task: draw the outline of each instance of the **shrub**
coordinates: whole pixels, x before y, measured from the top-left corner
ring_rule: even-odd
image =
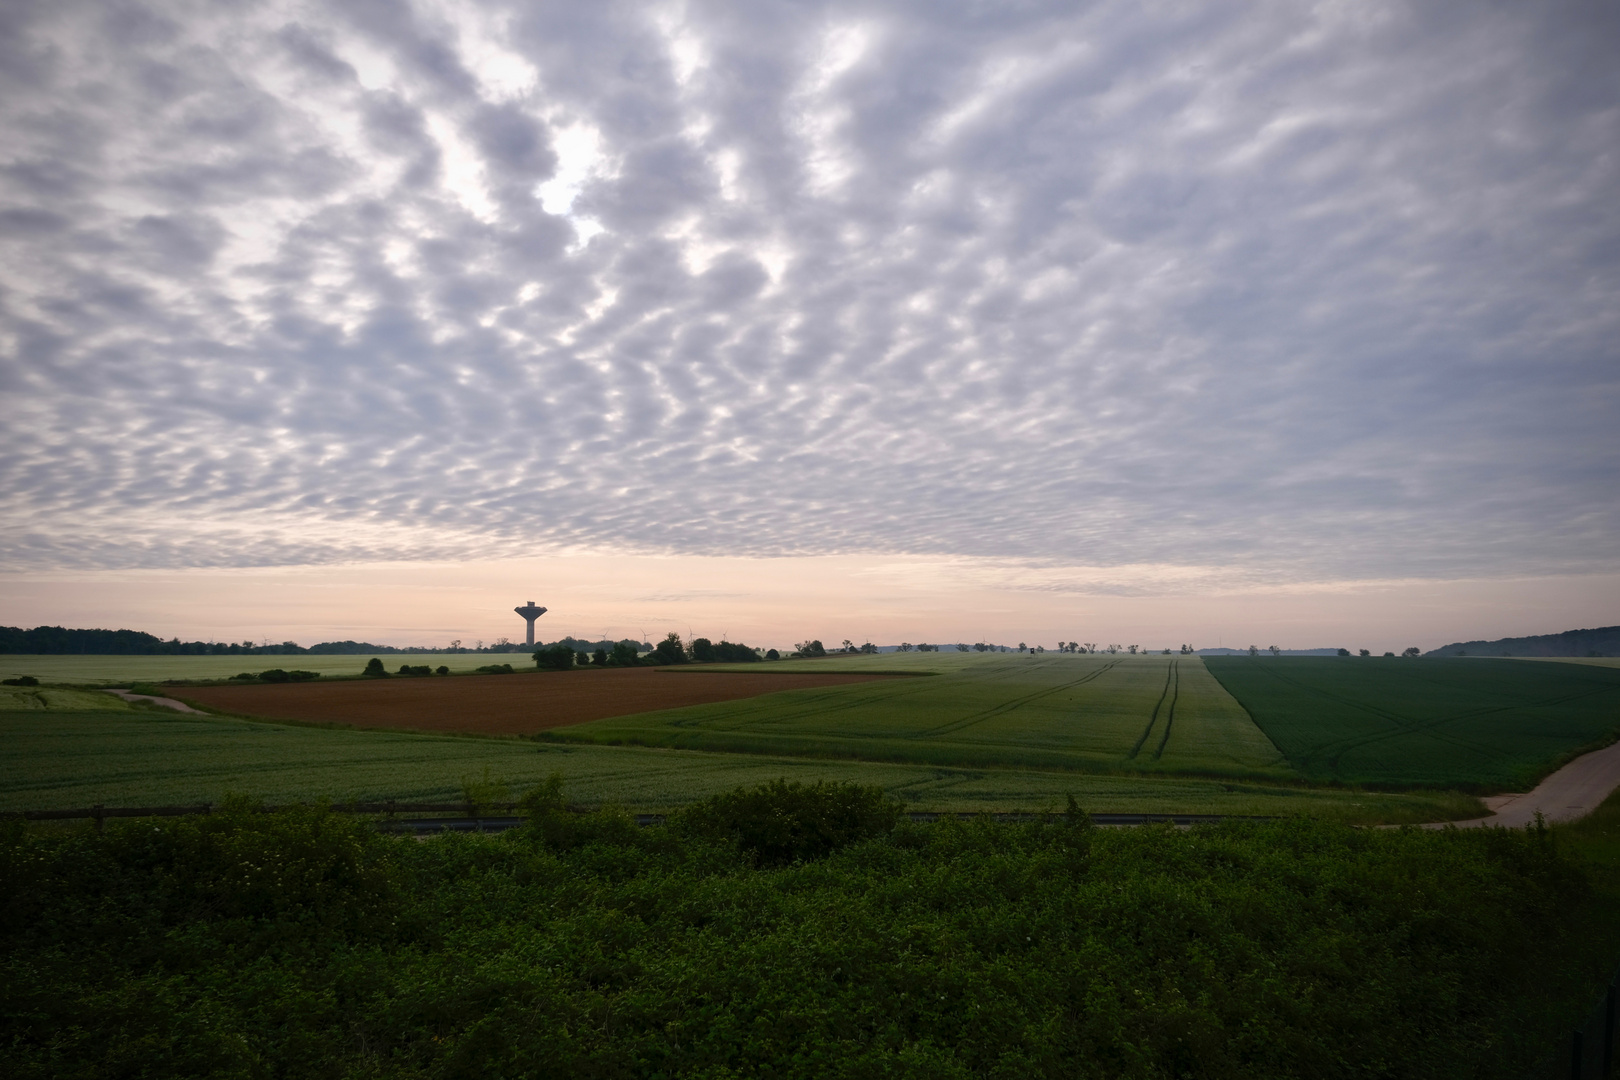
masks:
[[[494,664],[481,666],[475,669],[476,673],[493,674],[507,674],[514,673],[514,670],[508,662],[501,664]],[[447,673],[448,669],[442,669],[441,673]]]
[[[432,670],[430,666],[426,665],[401,665],[397,673],[402,676],[428,676],[432,674]]]
[[[733,842],[759,865],[780,865],[817,858],[855,842],[890,833],[899,819],[900,805],[889,800],[881,788],[819,781],[809,786],[780,779],[753,789],[737,789],[683,809],[670,818],[677,833]]]
[[[259,673],[259,681],[269,683],[283,683],[291,681],[291,675],[286,670],[277,668],[263,671]]]
[[[447,676],[449,673],[449,669],[446,665],[442,665],[435,669],[435,674],[442,676]],[[506,666],[510,669],[510,665]]]
[[[369,660],[362,673],[365,677],[383,678],[388,677],[388,673],[385,669],[383,663],[380,659],[374,657]]]
[[[0,685],[6,685],[24,687],[31,687],[39,685],[39,681],[36,677],[25,675],[12,678],[8,678],[0,681]]]
[[[607,662],[611,666],[638,666],[641,661],[635,645],[627,641],[620,641],[614,645]]]
[[[538,649],[532,655],[537,667],[542,670],[571,670],[575,664],[575,654],[573,649],[568,646],[559,644],[551,647]]]
[[[256,681],[258,676],[253,673],[243,672],[230,677],[230,681]]]
[[[287,672],[290,680],[295,682],[310,681],[316,680],[320,678],[319,673],[305,670],[292,670]]]

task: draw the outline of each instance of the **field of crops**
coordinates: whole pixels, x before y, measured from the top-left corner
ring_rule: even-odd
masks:
[[[1060,807],[1069,793],[1095,811],[1278,815],[1305,814],[1346,821],[1416,822],[1478,816],[1477,801],[1439,793],[1368,794],[1169,777],[1151,779],[998,768],[958,768],[601,746],[315,728],[129,709],[110,697],[100,711],[47,710],[35,707],[0,710],[0,810],[187,804],[218,801],[232,791],[279,803],[316,800],[434,800],[460,798],[466,781],[505,781],[514,796],[560,771],[572,797],[586,804],[614,803],[638,810],[665,810],[729,789],[776,779],[848,781],[877,786],[919,810],[1039,810]]]
[[[602,720],[553,731],[551,737],[578,742],[664,746],[715,751],[830,756],[960,766],[1004,766],[1282,778],[1294,775],[1279,752],[1195,657],[977,655],[949,657],[926,654],[919,658],[883,656],[865,662],[817,661],[803,670],[936,670],[934,677],[871,683]]]
[[[849,685],[892,676],[824,671],[780,673],[754,667],[750,671],[718,673],[703,669],[674,672],[648,667],[600,668],[566,671],[536,671],[456,677],[324,680],[295,684],[219,685],[177,688],[172,692],[186,702],[223,712],[263,718],[378,728],[472,734],[529,735],[551,728],[607,717],[752,697],[794,689]]]
[[[1312,781],[1465,787],[1469,789],[1526,790],[1575,750],[1610,739],[1620,728],[1620,670],[1596,665],[1475,658],[1239,658],[1208,658],[1207,666],[1302,774]]]
[[[55,655],[0,654],[0,678],[31,675],[47,683],[123,684],[162,681],[168,679],[225,679],[242,672],[256,673],[272,668],[309,670],[325,676],[359,675],[370,657],[366,655],[265,655],[229,656]],[[528,654],[421,653],[379,655],[390,672],[405,664],[449,667],[452,672],[469,672],[480,666],[495,663],[512,663],[515,667],[534,666]]]

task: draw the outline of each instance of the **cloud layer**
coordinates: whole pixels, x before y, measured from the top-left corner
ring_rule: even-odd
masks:
[[[408,2],[107,4],[9,3],[0,16],[0,560],[4,568],[257,565],[616,548],[707,555],[878,552],[1080,564],[1221,567],[1297,580],[1583,572],[1612,567],[1620,550],[1620,68],[1620,19],[1612,6],[1415,3],[623,4]]]

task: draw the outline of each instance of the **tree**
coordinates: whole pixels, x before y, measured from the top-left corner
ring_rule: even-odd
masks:
[[[700,637],[692,640],[689,652],[690,658],[695,662],[713,662],[716,658],[714,646],[710,639]]]
[[[771,661],[780,660],[780,652],[773,648],[767,651],[765,655],[765,659]]]
[[[671,630],[666,636],[654,649],[651,655],[652,660],[655,664],[666,665],[683,664],[688,662],[687,652],[678,633]]]
[[[606,649],[599,646],[592,655],[591,662],[593,666],[605,667],[608,662],[608,654]]]
[[[380,659],[374,657],[369,660],[363,671],[363,676],[377,678],[388,677],[388,673]]]
[[[1343,657],[1348,657],[1352,655],[1347,648],[1339,648],[1337,651],[1337,655]]]
[[[1359,655],[1362,657],[1370,657],[1370,650],[1364,648],[1359,650]]]
[[[628,641],[620,641],[614,645],[607,663],[612,666],[637,666],[640,662],[639,654],[634,644]]]
[[[1410,657],[1414,658],[1421,655],[1420,649],[1416,647],[1409,647],[1400,654],[1404,657]]]
[[[826,657],[827,652],[819,638],[797,644],[796,649],[800,656],[808,658]]]
[[[1022,653],[1028,650],[1027,644],[1021,641],[1018,646],[1018,651]]]
[[[1251,644],[1248,649],[1248,655],[1252,657],[1256,657],[1259,651],[1258,646]]]
[[[1274,644],[1268,647],[1268,649],[1274,657],[1279,656],[1281,651],[1279,646]]]
[[[957,651],[962,652],[970,652],[970,646],[964,643],[958,643],[956,646]]]
[[[912,651],[913,647],[911,643],[907,642],[902,642],[898,647],[898,651],[903,653]]]
[[[537,667],[542,670],[571,670],[575,665],[576,656],[574,650],[566,644],[558,644],[553,646],[539,648],[532,655]]]

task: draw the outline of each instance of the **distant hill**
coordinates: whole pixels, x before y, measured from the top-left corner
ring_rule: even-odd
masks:
[[[1476,656],[1561,657],[1620,656],[1620,625],[1600,628],[1575,630],[1554,634],[1452,643],[1424,654],[1428,656],[1450,656],[1469,655]]]

